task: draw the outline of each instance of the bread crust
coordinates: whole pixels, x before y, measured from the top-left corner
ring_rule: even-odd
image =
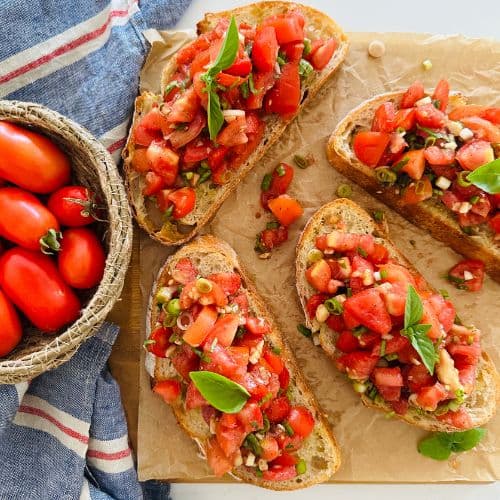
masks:
[[[306,18],[306,26],[313,26],[313,31],[306,32],[309,37],[335,37],[339,44],[329,64],[322,70],[313,74],[303,87],[301,103],[295,115],[286,120],[274,115],[269,117],[263,139],[257,148],[249,157],[230,177],[227,183],[212,190],[206,189],[201,196],[197,191],[197,205],[193,213],[180,223],[187,222],[182,231],[178,231],[172,224],[161,225],[158,221],[158,213],[155,218],[151,213],[153,209],[147,205],[142,194],[142,181],[139,174],[135,173],[131,166],[134,149],[132,131],[135,123],[148,109],[147,103],[157,98],[153,94],[145,92],[136,99],[134,115],[126,146],[123,151],[125,182],[133,213],[139,225],[154,239],[165,245],[180,245],[190,240],[213,218],[224,201],[236,188],[240,182],[279,138],[289,123],[297,116],[304,105],[312,99],[328,79],[333,75],[345,58],[348,48],[348,39],[337,23],[318,10],[299,4],[280,1],[260,2],[229,10],[215,13],[208,13],[197,25],[197,33],[201,34],[211,29],[219,18],[235,16],[237,21],[244,21],[254,24],[266,16],[299,8]],[[176,69],[175,61],[173,57],[162,71],[162,89]]]
[[[155,297],[158,287],[168,279],[177,261],[182,258],[210,259],[215,257],[226,266],[226,270],[240,274],[251,308],[258,316],[266,318],[271,326],[271,333],[266,336],[273,344],[281,349],[281,355],[290,374],[290,385],[296,398],[314,413],[316,424],[312,437],[323,445],[323,451],[317,453],[325,463],[323,470],[315,470],[314,474],[299,476],[302,481],[291,480],[279,482],[267,481],[254,475],[243,467],[234,468],[232,474],[237,478],[264,488],[276,490],[292,490],[306,487],[328,480],[340,465],[340,451],[323,411],[319,406],[312,392],[308,387],[298,366],[292,351],[280,330],[275,319],[257,292],[247,273],[242,269],[236,254],[227,243],[211,235],[203,235],[184,246],[173,255],[169,257],[160,271],[152,291],[148,311],[147,327],[150,332],[156,321]],[[171,406],[180,425],[189,436],[196,441],[202,454],[206,456],[206,444],[210,434],[206,425],[201,426],[197,425],[201,418],[198,410],[185,411],[183,404],[179,403]],[[152,382],[168,378],[164,375],[166,359],[156,358]],[[307,471],[313,470],[311,463],[307,463]],[[308,443],[309,437],[304,443]]]
[[[327,228],[331,218],[340,216],[346,223],[346,232],[351,232],[374,235],[386,246],[392,258],[405,267],[414,275],[423,279],[418,272],[402,253],[398,250],[389,237],[386,225],[376,223],[365,210],[351,200],[345,199],[336,199],[320,208],[307,223],[298,241],[296,249],[296,287],[305,316],[307,326],[312,326],[306,312],[306,303],[309,296],[314,292],[305,279],[304,269],[308,251],[314,246],[316,235],[320,232],[328,232]],[[478,368],[478,374],[475,388],[467,400],[467,407],[471,415],[473,427],[484,425],[492,418],[500,401],[500,378],[494,365],[487,353],[483,352]],[[462,430],[440,421],[430,412],[420,412],[410,407],[410,411],[404,415],[395,414],[395,417],[408,423],[429,431],[449,432]],[[337,336],[334,331],[327,328],[325,332],[320,335],[320,345],[327,355],[334,363],[338,356],[335,346]],[[365,395],[360,395],[363,403],[367,406],[383,411],[387,413],[392,412],[392,408],[384,402],[378,403],[370,399]],[[431,285],[426,283],[429,289],[437,293]]]
[[[479,259],[484,262],[487,273],[496,281],[500,282],[500,247],[490,234],[470,236],[462,231],[456,219],[439,201],[429,200],[413,205],[405,205],[393,188],[383,188],[376,179],[373,170],[362,163],[357,159],[351,147],[351,138],[355,127],[362,126],[369,128],[376,109],[379,105],[387,101],[400,102],[403,92],[391,92],[382,94],[364,102],[349,113],[336,127],[327,144],[327,156],[331,165],[348,178],[362,187],[373,196],[381,201],[416,225],[425,229],[436,239],[445,243],[458,253],[472,259]],[[450,103],[452,107],[458,104],[464,104],[468,101],[462,94],[457,93],[451,96]]]

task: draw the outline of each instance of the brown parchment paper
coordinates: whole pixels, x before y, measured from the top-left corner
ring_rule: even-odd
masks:
[[[460,36],[441,36],[389,33],[352,33],[350,52],[341,70],[289,128],[282,138],[224,204],[206,232],[212,232],[233,246],[278,320],[295,353],[309,383],[327,414],[342,451],[342,466],[332,481],[355,482],[426,482],[491,481],[500,478],[500,416],[490,422],[486,439],[473,451],[455,456],[447,462],[437,462],[420,456],[416,448],[418,440],[426,433],[401,422],[386,419],[383,414],[364,407],[347,383],[322,353],[296,331],[296,325],[303,320],[294,285],[294,253],[296,240],[307,219],[323,204],[334,198],[337,186],[347,181],[328,164],[325,154],[326,141],[336,124],[350,109],[371,96],[386,91],[404,89],[418,77],[429,89],[442,77],[448,77],[452,87],[474,97],[479,102],[500,105],[500,42],[466,39]],[[134,424],[137,410],[129,407],[139,401],[137,440],[138,472],[140,480],[159,479],[178,481],[210,481],[214,479],[204,461],[200,459],[194,442],[180,430],[168,406],[151,392],[149,377],[144,368],[141,355],[139,394],[137,399],[130,373],[136,373],[136,367],[126,363],[118,369],[122,350],[133,351],[136,360],[145,329],[144,324],[122,322],[124,332],[113,359],[116,375],[127,394],[125,404],[130,423]],[[435,287],[447,289],[465,323],[473,322],[483,331],[483,347],[489,351],[496,365],[500,368],[500,285],[487,278],[482,292],[472,293],[455,290],[441,276],[461,257],[371,198],[357,186],[353,186],[353,199],[368,209],[377,208],[386,211],[392,237],[396,244]],[[291,227],[289,241],[274,253],[270,260],[259,260],[253,250],[255,236],[269,219],[259,206],[261,177],[280,161],[290,161],[296,153],[313,155],[316,163],[305,170],[296,169],[290,191],[305,207],[304,217]],[[149,292],[157,272],[170,251],[154,242],[141,232],[139,256],[140,274],[134,271],[130,288],[135,296],[125,296],[121,307],[128,319],[144,318]],[[141,77],[141,87],[158,91],[158,64],[163,63],[171,52],[164,40],[170,40],[166,33],[149,32],[149,38],[155,42]],[[387,50],[382,59],[372,59],[367,54],[367,46],[374,38],[384,41]],[[421,61],[431,59],[433,66],[431,71],[423,71]],[[175,44],[186,34],[176,34]],[[138,300],[137,289],[139,285],[142,297]],[[124,347],[123,337],[132,344]]]

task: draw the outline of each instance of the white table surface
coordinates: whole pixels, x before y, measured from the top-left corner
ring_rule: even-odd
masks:
[[[500,38],[500,0],[426,0],[410,1],[398,0],[301,0],[306,3],[323,11],[331,16],[347,31],[425,32],[450,34],[459,33],[473,37],[489,37]],[[175,500],[242,500],[286,498],[292,500],[318,499],[323,500],[334,498],[341,500],[373,500],[394,498],[408,500],[438,500],[456,498],[460,500],[475,500],[479,497],[483,500],[500,499],[500,482],[490,484],[407,485],[363,484],[346,484],[322,485],[294,492],[279,493],[264,490],[252,486],[236,484],[172,484],[172,493]],[[245,4],[253,0],[193,0],[189,8],[178,24],[178,28],[193,28],[204,12],[222,10]]]

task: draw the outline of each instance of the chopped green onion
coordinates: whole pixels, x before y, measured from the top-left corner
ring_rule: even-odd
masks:
[[[259,91],[255,89],[253,75],[253,73],[250,73],[248,79],[248,83],[250,92],[255,95],[259,93]]]
[[[166,314],[162,324],[166,327],[171,327],[175,325],[177,321],[177,316],[170,315],[167,310],[167,304],[163,304],[162,307]]]
[[[347,287],[346,290],[346,295],[347,297],[351,297],[352,295],[352,289],[349,287]]]
[[[256,468],[255,471],[255,475],[260,478],[263,477],[263,472],[258,468]]]
[[[270,422],[268,418],[264,414],[263,419],[263,432],[267,432],[270,428]]]
[[[388,275],[388,271],[386,269],[382,269],[381,271],[380,269],[380,273],[381,279],[387,279]]]
[[[311,40],[307,38],[304,38],[303,44],[304,43],[303,55],[306,56],[310,54],[312,46],[311,44]]]
[[[276,168],[276,172],[278,176],[283,177],[286,173],[284,166],[281,164]]]
[[[311,64],[306,60],[305,59],[301,59],[299,63],[299,73],[300,77],[305,78],[306,78],[313,72],[313,68]]]
[[[469,201],[472,205],[476,204],[480,199],[481,198],[477,195],[475,195],[471,197]]]
[[[409,158],[408,157],[404,157],[404,158],[392,166],[391,169],[396,172],[398,172],[409,162]]]
[[[262,405],[266,403],[272,399],[273,399],[273,395],[272,393],[268,393],[260,400],[259,405]]]
[[[336,193],[338,197],[345,198],[350,198],[352,195],[352,189],[350,185],[346,184],[340,184],[337,189]]]
[[[212,289],[212,283],[208,280],[204,278],[198,278],[196,282],[196,289],[201,293],[209,293]]]
[[[471,172],[466,171],[462,171],[458,173],[457,180],[458,184],[462,187],[467,187],[473,184],[467,179],[467,175]]]
[[[312,331],[304,325],[300,324],[297,325],[297,330],[304,336],[308,338],[310,338],[312,335]]]
[[[170,218],[173,213],[174,205],[172,204],[165,210],[164,214],[163,214],[165,218]]]
[[[355,392],[362,394],[366,392],[368,388],[368,386],[367,385],[363,383],[358,381],[354,381],[352,385]]]
[[[324,304],[330,314],[339,315],[343,314],[343,307],[341,303],[335,298],[330,298],[324,302]]]
[[[385,339],[381,341],[380,350],[380,357],[384,357],[385,356],[386,348],[386,341]]]
[[[429,59],[427,59],[423,61],[422,64],[424,70],[430,70],[432,67],[432,61]]]
[[[272,179],[272,175],[270,174],[265,174],[262,181],[261,186],[261,190],[264,191],[268,191],[270,188],[271,183]]]
[[[307,262],[311,264],[320,260],[323,258],[323,254],[319,249],[315,248],[312,248],[308,253],[307,258]]]
[[[448,291],[445,289],[440,289],[439,292],[443,298],[448,299],[450,297]]]
[[[169,301],[167,305],[167,311],[170,315],[174,316],[178,316],[179,315],[181,310],[180,305],[180,301],[178,298],[174,298]]]
[[[363,248],[359,247],[357,247],[357,253],[363,257],[365,258],[367,257],[367,253]]]
[[[373,217],[375,221],[380,222],[384,220],[385,216],[383,211],[379,210],[375,210],[374,212],[373,210]]]
[[[158,304],[162,304],[167,302],[171,299],[172,293],[169,287],[161,287],[158,291],[156,295],[156,301]]]
[[[279,52],[277,57],[277,61],[280,67],[287,63],[287,59],[286,55],[284,52],[280,51]]]
[[[290,425],[287,421],[284,421],[282,424],[285,429],[286,432],[290,437],[295,435],[294,431]]]
[[[146,347],[149,345],[153,345],[156,344],[156,340],[150,339],[143,341],[143,346]]]
[[[307,466],[305,461],[304,459],[300,459],[298,463],[296,465],[296,471],[298,475],[300,475],[305,474],[307,470]]]
[[[426,184],[424,181],[420,180],[418,180],[415,184],[415,193],[418,195],[422,195],[424,192],[426,188]]]
[[[385,355],[385,359],[388,361],[393,361],[398,359],[398,354],[396,353],[393,353]]]
[[[275,346],[273,346],[272,351],[273,353],[278,355],[281,354],[281,349],[279,347]]]
[[[307,159],[300,155],[294,155],[293,160],[295,164],[298,168],[303,169],[307,168],[308,164]]]
[[[428,136],[430,137],[425,138],[424,147],[427,148],[427,147],[435,145],[436,141],[436,138],[432,136]]]
[[[266,229],[269,230],[278,229],[280,226],[279,222],[275,221],[271,221],[273,222],[268,222],[266,225]]]
[[[247,99],[249,95],[249,85],[247,81],[245,81],[240,87],[240,91],[244,99]]]
[[[259,441],[255,435],[251,433],[246,436],[244,443],[244,446],[250,449],[254,454],[254,455],[259,456],[262,454],[262,447]]]
[[[353,328],[352,332],[354,336],[359,337],[368,331],[367,328],[361,325],[362,326],[360,326]]]
[[[395,411],[391,411],[387,413],[386,412],[385,417],[386,419],[390,419],[394,417],[395,415]]]
[[[441,104],[441,100],[437,99],[436,99],[432,101],[432,105],[433,104],[435,108],[440,109]]]
[[[397,174],[388,167],[377,167],[374,172],[375,172],[375,176],[379,183],[389,186],[394,184],[397,179]]]

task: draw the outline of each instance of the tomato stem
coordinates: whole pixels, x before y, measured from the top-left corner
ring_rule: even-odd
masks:
[[[40,243],[40,248],[42,252],[47,255],[52,255],[56,252],[59,252],[61,250],[61,246],[60,241],[63,237],[61,232],[56,231],[56,230],[51,228],[39,241]]]

